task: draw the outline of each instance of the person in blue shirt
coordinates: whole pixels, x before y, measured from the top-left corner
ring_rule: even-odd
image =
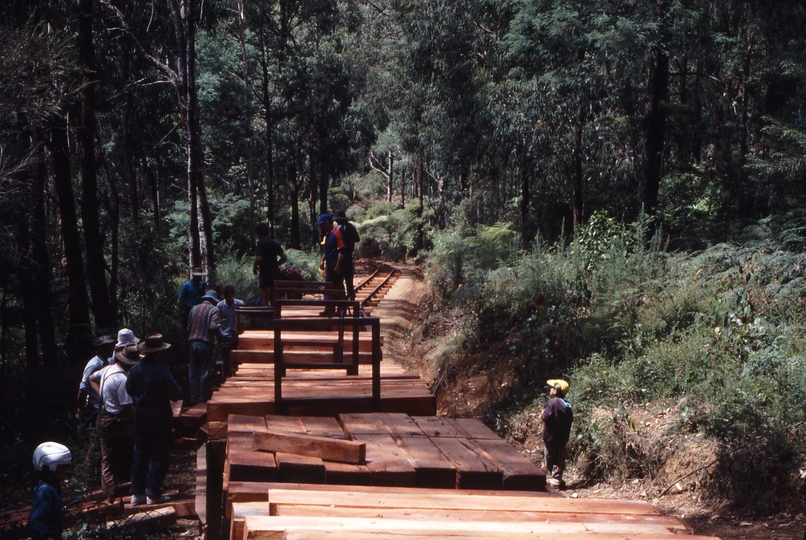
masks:
[[[220,336],[223,338],[221,343],[222,373],[222,380],[231,376],[231,368],[230,359],[232,350],[237,348],[238,340],[238,335],[236,327],[236,316],[235,311],[237,307],[244,306],[244,302],[235,298],[235,289],[233,285],[228,284],[223,287],[223,295],[224,299],[217,304],[220,314]]]
[[[191,309],[198,304],[202,295],[204,294],[205,284],[202,280],[204,273],[200,268],[194,267],[191,272],[191,278],[188,282],[184,283],[180,291],[179,298],[179,307],[181,316],[182,328],[186,328],[189,314]]]
[[[40,480],[35,488],[28,520],[26,526],[26,534],[35,540],[61,539],[64,526],[63,506],[59,486],[65,475],[66,469],[70,466],[72,459],[70,450],[64,445],[53,442],[46,442],[39,445],[35,450],[33,456],[33,464],[35,469],[41,472]]]

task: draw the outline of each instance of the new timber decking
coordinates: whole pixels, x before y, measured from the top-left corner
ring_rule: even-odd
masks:
[[[242,333],[239,351],[233,352],[237,373],[217,390],[207,405],[206,443],[199,455],[199,484],[204,491],[196,505],[204,509],[207,537],[221,536],[239,540],[287,539],[374,540],[393,537],[408,540],[443,538],[457,540],[538,538],[559,535],[566,539],[633,540],[665,539],[677,534],[691,534],[684,521],[663,515],[646,502],[565,498],[546,486],[545,472],[526,459],[479,420],[435,417],[435,401],[424,381],[388,360],[375,365],[380,381],[380,401],[372,400],[372,344],[365,331],[359,333],[357,349],[353,348],[351,329],[339,337],[344,356],[334,353],[333,338],[319,332],[283,334],[283,363],[315,364],[305,369],[278,369],[274,352],[277,333],[267,330]],[[358,350],[357,375],[346,370],[316,369],[316,363],[352,363],[354,350]],[[310,306],[283,306],[283,318],[310,318],[315,312]],[[275,375],[282,375],[282,407],[274,404]],[[382,319],[384,301],[371,300],[361,305],[375,307],[373,315]],[[373,289],[383,292],[388,282],[376,277]]]

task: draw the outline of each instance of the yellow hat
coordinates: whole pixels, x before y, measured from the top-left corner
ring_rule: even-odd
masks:
[[[547,381],[547,385],[560,391],[564,397],[567,393],[570,387],[569,383],[564,380],[560,379],[551,379]]]

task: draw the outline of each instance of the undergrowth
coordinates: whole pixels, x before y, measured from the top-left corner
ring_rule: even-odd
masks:
[[[638,406],[672,402],[674,418],[657,448],[671,449],[684,433],[705,437],[718,450],[708,466],[710,493],[743,505],[752,500],[760,512],[774,507],[782,494],[790,493],[806,454],[806,356],[804,254],[793,250],[792,226],[776,225],[785,237],[776,236],[766,221],[751,229],[743,242],[716,245],[697,253],[671,253],[664,248],[661,231],[648,217],[626,227],[599,213],[571,240],[550,245],[538,240],[529,250],[518,251],[513,234],[505,225],[437,234],[427,265],[430,298],[440,319],[451,313],[459,322],[448,353],[439,358],[443,374],[496,343],[507,343],[510,354],[497,360],[515,370],[517,383],[488,410],[489,420],[506,433],[515,418],[535,418],[545,401],[544,386],[546,378],[562,376],[569,380],[576,419],[569,448],[573,457],[584,457],[584,471],[589,478],[627,478],[659,475],[670,452],[642,444],[630,411]],[[760,477],[776,481],[763,484],[766,495],[754,497]]]

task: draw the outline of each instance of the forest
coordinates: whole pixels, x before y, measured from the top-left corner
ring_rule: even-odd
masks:
[[[266,222],[304,277],[318,277],[317,214],[343,208],[360,229],[359,257],[413,262],[424,266],[429,290],[420,332],[443,343],[438,369],[447,382],[466,366],[492,377],[496,366],[506,365],[517,382],[491,395],[483,417],[514,440],[537,427],[524,420],[539,404],[545,377],[568,376],[579,393],[572,454],[591,477],[645,477],[659,473],[665,450],[640,446],[630,410],[619,402],[667,404],[676,415],[667,437],[698,432],[714,441],[715,491],[747,503],[749,470],[770,480],[770,492],[754,503],[773,509],[806,459],[806,332],[806,255],[806,5],[800,0],[161,0],[5,0],[0,6],[0,338],[0,440],[10,455],[26,455],[30,439],[69,430],[75,389],[96,337],[129,326],[139,335],[158,330],[170,341],[182,341],[176,296],[191,267],[203,267],[210,279],[234,284],[245,301],[256,293],[251,272],[255,223]]]

